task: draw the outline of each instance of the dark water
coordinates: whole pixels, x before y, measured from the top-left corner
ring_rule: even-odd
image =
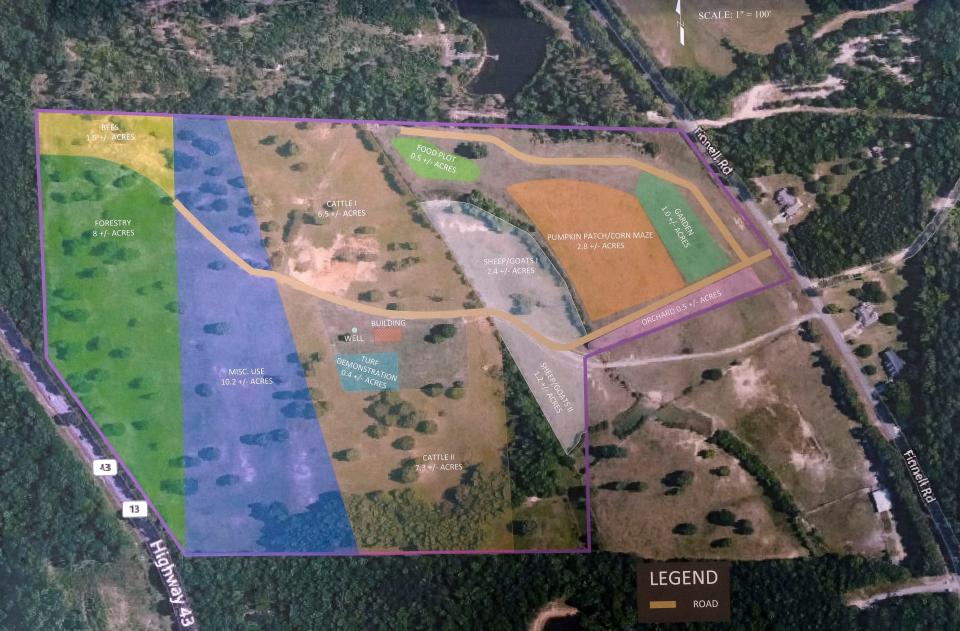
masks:
[[[479,74],[469,87],[473,93],[490,94],[498,93],[509,99],[516,95],[533,76],[543,61],[547,44],[552,34],[550,28],[541,22],[526,17],[525,10],[517,0],[456,0],[460,15],[478,26],[485,39],[488,54],[500,56],[498,60],[486,58]]]
[[[579,615],[550,619],[544,627],[544,631],[582,631],[582,627],[580,624],[580,616]]]

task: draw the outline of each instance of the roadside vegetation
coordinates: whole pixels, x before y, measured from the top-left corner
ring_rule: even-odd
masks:
[[[918,500],[914,486],[902,462],[902,458],[895,447],[871,423],[855,388],[836,361],[822,350],[817,354],[818,364],[823,372],[823,382],[831,388],[831,395],[838,409],[861,426],[856,431],[857,437],[871,461],[877,463],[877,474],[879,482],[890,492],[894,500],[892,509],[907,555],[902,564],[915,575],[930,575],[942,573],[945,569],[944,562],[931,529],[928,516]]]

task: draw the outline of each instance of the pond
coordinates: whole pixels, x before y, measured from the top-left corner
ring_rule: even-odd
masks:
[[[526,11],[517,0],[457,0],[458,10],[463,17],[477,25],[484,37],[488,55],[495,56],[486,58],[478,75],[468,87],[476,94],[501,94],[508,100],[517,95],[534,75],[544,60],[547,44],[553,34],[547,25],[526,16]]]

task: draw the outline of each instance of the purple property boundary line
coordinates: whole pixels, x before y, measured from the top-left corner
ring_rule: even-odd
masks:
[[[702,153],[680,128],[491,123],[466,123],[441,121],[366,120],[295,117],[245,116],[92,110],[52,109],[40,108],[34,110],[36,173],[39,217],[43,337],[43,357],[52,370],[144,499],[182,556],[189,558],[228,557],[357,557],[506,554],[580,554],[592,552],[592,534],[589,444],[588,362],[591,357],[626,343],[657,332],[787,282],[790,278],[787,267],[756,227],[744,209],[722,184]],[[39,117],[43,113],[57,114],[174,117],[193,119],[215,119],[381,125],[400,125],[418,127],[493,128],[540,130],[675,133],[683,138],[703,165],[716,185],[720,188],[761,243],[769,249],[784,275],[781,279],[715,304],[676,320],[591,351],[584,355],[582,366],[584,397],[584,471],[586,547],[571,549],[527,549],[382,551],[328,552],[187,552],[130,469],[75,393],[49,356],[48,324],[46,290]]]

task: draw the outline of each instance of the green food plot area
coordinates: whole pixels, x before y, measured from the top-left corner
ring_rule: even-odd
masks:
[[[648,173],[641,173],[637,182],[636,195],[667,249],[670,256],[687,283],[693,283],[718,271],[730,263],[729,257],[718,245],[708,230],[682,194],[674,185]]]
[[[393,146],[400,154],[403,159],[418,177],[434,180],[447,180],[469,182],[475,181],[480,175],[479,165],[473,160],[453,153],[445,152],[426,140],[407,136],[398,136],[392,140]]]
[[[128,168],[102,159],[83,157],[43,156],[41,162],[49,356],[124,460],[136,471],[138,479],[181,542],[184,538],[182,409],[175,240],[175,212],[171,200],[157,185]]]

